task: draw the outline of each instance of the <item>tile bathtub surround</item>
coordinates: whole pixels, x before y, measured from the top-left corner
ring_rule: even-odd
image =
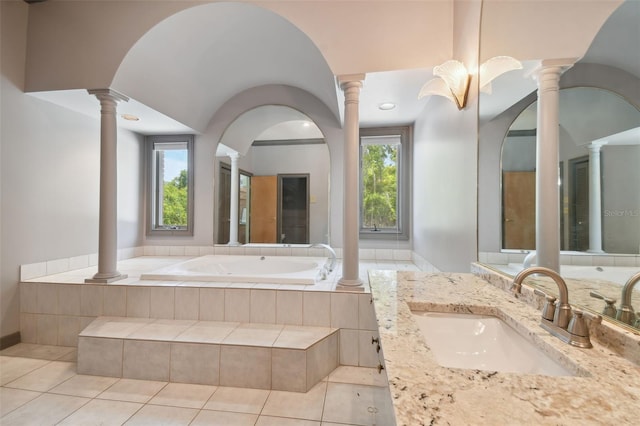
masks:
[[[517,300],[473,274],[431,274],[419,272],[399,272],[370,275],[385,364],[390,384],[397,425],[433,424],[604,424],[634,424],[637,420],[637,406],[640,395],[640,367],[612,352],[595,341],[592,349],[575,348],[550,335],[539,327],[540,311]],[[577,377],[556,377],[446,368],[438,365],[426,344],[409,308],[409,304],[416,308],[446,312],[500,312],[507,317],[513,318],[520,331],[525,330],[538,345],[578,369]]]
[[[157,381],[122,379],[76,374],[73,362],[61,362],[55,358],[66,355],[70,348],[20,344],[0,353],[0,370],[2,374],[16,366],[22,365],[18,376],[0,388],[0,424],[78,425],[101,424],[108,425],[155,424],[212,425],[284,426],[315,425],[361,426],[374,424],[394,426],[393,413],[386,376],[371,368],[340,367],[305,393],[174,383]],[[44,366],[66,364],[66,368],[72,371],[71,377],[64,375],[52,380],[53,374]],[[54,386],[46,391],[35,391],[21,388],[30,386],[34,382],[46,382]],[[32,359],[21,356],[33,354],[55,359]],[[15,380],[29,374],[32,380],[23,382]]]

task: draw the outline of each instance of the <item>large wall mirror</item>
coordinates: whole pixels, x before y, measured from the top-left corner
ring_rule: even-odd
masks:
[[[640,109],[640,53],[630,40],[639,38],[640,2],[626,1],[612,14],[596,36],[585,56],[563,75],[560,81],[559,104],[559,171],[558,192],[560,211],[561,274],[569,285],[570,303],[602,314],[608,305],[620,306],[625,282],[640,270]],[[510,275],[514,275],[526,266],[535,264],[535,257],[529,254],[535,250],[536,133],[537,111],[536,83],[532,77],[539,60],[524,60],[522,69],[504,74],[493,81],[491,93],[481,93],[479,101],[480,128],[479,197],[479,257],[481,262]],[[546,292],[557,295],[557,286],[543,277],[533,279]],[[640,310],[640,283],[627,292],[636,311]]]
[[[216,155],[218,164],[217,170],[216,241],[219,245],[229,243],[230,214],[231,156],[237,153],[239,170],[238,225],[238,242],[242,244],[303,244],[326,243],[329,239],[329,181],[330,167],[329,150],[321,131],[308,116],[290,107],[275,105],[268,105],[255,108],[240,115],[226,130],[219,144]]]

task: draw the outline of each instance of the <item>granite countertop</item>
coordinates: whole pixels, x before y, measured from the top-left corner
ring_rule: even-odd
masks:
[[[370,271],[370,280],[378,323],[383,355],[398,425],[578,425],[637,424],[640,419],[640,367],[615,353],[592,338],[594,348],[582,349],[571,346],[552,336],[540,327],[540,312],[474,274],[460,274],[390,271]],[[413,310],[486,314],[498,316],[535,342],[539,347],[576,376],[546,376],[448,368],[438,365],[411,314],[410,305]]]

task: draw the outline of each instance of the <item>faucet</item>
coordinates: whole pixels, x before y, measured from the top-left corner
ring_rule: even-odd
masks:
[[[519,272],[514,279],[512,289],[517,293],[521,293],[521,286],[524,279],[531,274],[543,274],[553,279],[559,289],[558,304],[555,303],[555,297],[553,300],[547,299],[550,305],[555,305],[555,312],[552,318],[555,325],[564,329],[566,329],[571,318],[571,307],[568,302],[568,289],[566,283],[558,273],[548,268],[542,267],[530,267]]]
[[[614,318],[616,317],[616,306],[615,308],[616,299],[609,298],[600,293],[593,290],[589,292],[591,297],[603,300],[605,302],[605,306],[602,312],[603,315]]]
[[[330,256],[325,265],[325,267],[328,271],[330,273],[335,269],[337,258],[336,253],[333,248],[326,244],[320,243],[315,244],[311,245],[311,248],[323,248],[329,251],[330,255]]]
[[[603,317],[576,310],[572,313],[572,309],[568,302],[568,289],[566,283],[558,273],[548,268],[542,267],[532,267],[523,270],[517,274],[513,281],[512,290],[516,293],[521,293],[522,283],[526,277],[532,274],[542,274],[552,278],[558,287],[559,291],[558,303],[556,303],[556,298],[537,289],[533,290],[536,295],[543,296],[546,300],[542,312],[541,327],[560,339],[566,343],[583,348],[591,348],[592,346],[589,337],[589,331],[584,319],[585,314],[594,322],[599,323]]]
[[[616,319],[620,320],[620,321],[633,326],[636,320],[636,315],[634,309],[631,304],[631,299],[632,291],[635,285],[640,279],[640,272],[638,272],[628,279],[628,280],[623,287],[622,291],[620,308],[617,309]]]

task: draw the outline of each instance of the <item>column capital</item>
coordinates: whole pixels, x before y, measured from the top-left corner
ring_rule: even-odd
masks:
[[[356,87],[361,88],[366,75],[367,74],[361,73],[359,74],[346,74],[337,76],[337,80],[340,87],[343,91],[351,87]]]
[[[121,101],[128,102],[129,98],[126,96],[112,89],[108,88],[101,89],[88,89],[87,91],[90,95],[94,95],[100,100],[111,100],[116,102]]]
[[[533,71],[533,76],[540,88],[544,86],[550,86],[551,90],[558,87],[560,77],[563,73],[574,65],[578,58],[563,58],[561,59],[545,59],[541,61],[539,66]]]
[[[232,160],[238,160],[240,156],[241,155],[237,152],[231,152],[226,155]]]
[[[602,147],[608,143],[608,141],[593,141],[587,145],[588,149],[593,152],[599,152]]]

